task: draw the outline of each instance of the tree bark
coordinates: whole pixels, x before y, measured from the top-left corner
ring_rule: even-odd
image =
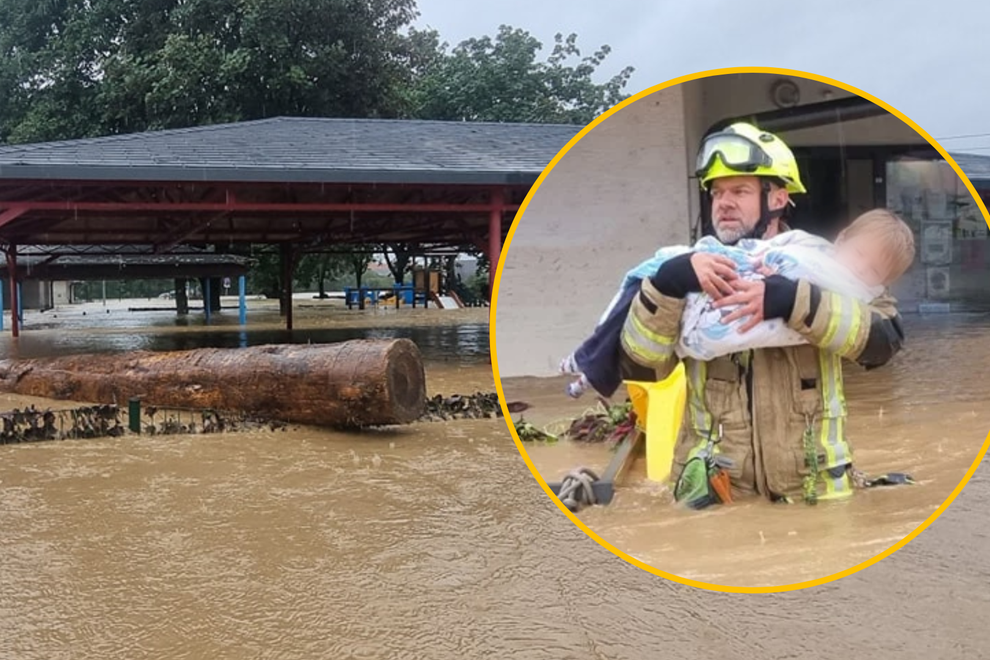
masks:
[[[279,247],[279,257],[280,311],[280,316],[288,316],[291,303],[291,294],[293,286],[294,262],[295,258],[290,244],[281,244]]]
[[[222,293],[222,278],[210,278],[210,301],[209,301],[211,312],[220,312],[222,303],[221,301]]]
[[[387,265],[397,285],[404,285],[404,275],[408,269],[411,258],[411,251],[406,247],[400,244],[392,243],[384,245],[382,250]],[[389,256],[389,252],[393,253],[395,257],[394,262]]]
[[[110,355],[80,355],[30,360],[0,360],[0,391],[56,399],[122,405],[132,397],[140,397],[146,405],[240,412],[280,421],[343,428],[353,428],[411,423],[421,416],[425,408],[425,373],[419,348],[407,339],[391,340],[359,340],[327,345],[275,345],[233,349],[202,349],[164,353],[141,352]]]
[[[187,291],[187,280],[184,278],[175,278],[175,291],[176,309],[178,315],[188,315],[189,311],[189,307]]]

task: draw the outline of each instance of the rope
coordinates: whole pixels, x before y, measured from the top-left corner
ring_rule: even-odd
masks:
[[[818,500],[817,489],[817,483],[819,475],[819,470],[818,451],[815,442],[814,426],[812,420],[808,418],[806,428],[803,437],[803,442],[805,454],[805,462],[810,471],[808,475],[803,479],[803,496],[806,503],[810,505],[816,505]]]
[[[558,493],[558,497],[570,511],[576,513],[586,506],[591,506],[597,504],[597,498],[594,492],[593,484],[599,480],[598,476],[590,469],[581,467],[572,471],[565,476]]]
[[[864,489],[886,486],[909,485],[916,485],[915,479],[910,474],[892,472],[875,477],[871,477],[866,473],[853,467],[850,471],[853,482],[856,487]]]

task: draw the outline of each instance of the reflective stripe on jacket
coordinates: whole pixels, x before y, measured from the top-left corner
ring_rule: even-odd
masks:
[[[818,468],[817,490],[819,499],[848,497],[852,488],[847,468],[852,462],[852,451],[845,434],[846,409],[842,373],[843,357],[871,368],[884,364],[901,348],[903,336],[893,300],[885,297],[870,305],[815,289],[806,282],[799,282],[796,301],[787,325],[801,333],[810,344],[795,347],[759,349],[705,362],[684,360],[688,381],[687,410],[675,454],[675,478],[691,453],[708,440],[709,432],[721,425],[723,436],[718,450],[734,463],[729,470],[734,490],[740,494],[756,492],[767,496],[801,498],[804,476],[811,473],[811,462]],[[685,301],[663,296],[646,280],[631,305],[621,337],[624,378],[663,380],[679,362],[674,350]],[[810,429],[814,452],[805,445],[805,434]]]

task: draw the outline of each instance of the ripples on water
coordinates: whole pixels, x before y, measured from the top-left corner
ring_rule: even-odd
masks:
[[[472,364],[487,363],[489,348],[487,309],[439,310],[384,310],[363,312],[342,310],[298,310],[295,320],[296,328],[291,333],[280,327],[283,322],[277,314],[265,313],[250,316],[247,328],[242,330],[237,324],[236,314],[217,315],[208,327],[199,312],[181,319],[168,311],[130,313],[122,309],[115,309],[105,318],[100,315],[102,307],[89,305],[90,312],[84,317],[77,310],[71,314],[63,313],[48,324],[44,314],[30,315],[28,326],[16,344],[9,337],[9,332],[0,334],[0,353],[25,358],[74,353],[117,352],[141,350],[164,351],[203,348],[234,348],[251,345],[279,343],[330,343],[356,339],[380,339],[407,338],[417,343],[427,361],[436,363],[450,361]]]
[[[950,495],[973,462],[990,429],[990,400],[984,380],[990,369],[990,315],[940,317],[907,317],[907,346],[887,368],[869,372],[850,366],[846,367],[846,387],[850,413],[847,430],[856,452],[857,466],[873,474],[895,471],[911,473],[919,482],[917,487],[879,489],[860,494],[850,503],[821,505],[812,510],[800,506],[788,508],[752,501],[699,514],[670,507],[671,497],[664,487],[646,481],[642,466],[630,477],[631,485],[621,491],[614,505],[583,511],[581,518],[607,541],[649,564],[678,575],[721,584],[760,586],[787,584],[833,574],[873,557],[915,529]],[[590,403],[571,404],[564,399],[561,380],[520,379],[506,384],[506,396],[539,403],[526,417],[536,424],[581,414]],[[565,443],[558,446],[534,446],[528,452],[546,479],[555,481],[577,464],[603,469],[610,456],[600,448]]]
[[[0,447],[0,658],[19,660],[75,658],[410,658],[640,659],[647,656],[751,658],[893,655],[903,659],[979,657],[987,637],[984,617],[990,598],[971,586],[990,579],[982,547],[971,547],[975,537],[987,540],[981,496],[961,497],[965,520],[951,517],[882,565],[824,589],[757,599],[701,592],[661,580],[629,566],[590,541],[563,516],[536,485],[499,420],[420,425],[354,437],[307,429],[207,437],[129,438]],[[917,330],[903,361],[850,383],[862,454],[900,450],[897,466],[923,466],[912,457],[956,457],[927,477],[949,486],[989,427],[978,383],[987,362],[985,332],[977,322],[951,333],[937,323]],[[620,539],[644,538],[659,557],[696,557],[726,550],[729,564],[750,565],[760,552],[750,526],[732,520],[760,520],[769,549],[787,541],[773,530],[825,527],[843,542],[858,542],[843,532],[857,516],[879,528],[867,541],[880,539],[917,510],[885,492],[855,511],[794,508],[770,517],[759,504],[746,504],[693,518],[717,533],[689,541],[696,529],[656,504],[657,492],[635,485],[612,505],[588,516]],[[435,360],[427,367],[432,387],[450,391],[491,388],[488,366],[438,362],[444,351],[424,348]],[[546,384],[533,400],[549,411],[559,392]],[[848,548],[801,546],[801,557],[821,557]],[[566,447],[557,447],[556,466],[570,465]],[[718,561],[699,568],[717,575]]]
[[[418,426],[393,432],[372,433],[357,439],[309,429],[212,437],[145,438],[3,447],[3,545],[0,646],[20,658],[50,658],[58,648],[83,650],[70,657],[171,658],[454,657],[485,645],[485,602],[508,583],[520,586],[513,600],[525,604],[527,575],[519,533],[528,518],[507,502],[502,488],[535,491],[535,484],[507,443],[503,422],[494,420]]]

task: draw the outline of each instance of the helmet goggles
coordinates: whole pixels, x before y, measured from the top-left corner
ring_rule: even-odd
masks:
[[[755,172],[759,168],[769,167],[773,166],[773,159],[761,146],[749,138],[735,133],[721,132],[710,135],[704,139],[698,152],[696,164],[696,173],[699,177],[703,177],[715,163],[716,159],[721,159],[725,166],[741,173]]]

